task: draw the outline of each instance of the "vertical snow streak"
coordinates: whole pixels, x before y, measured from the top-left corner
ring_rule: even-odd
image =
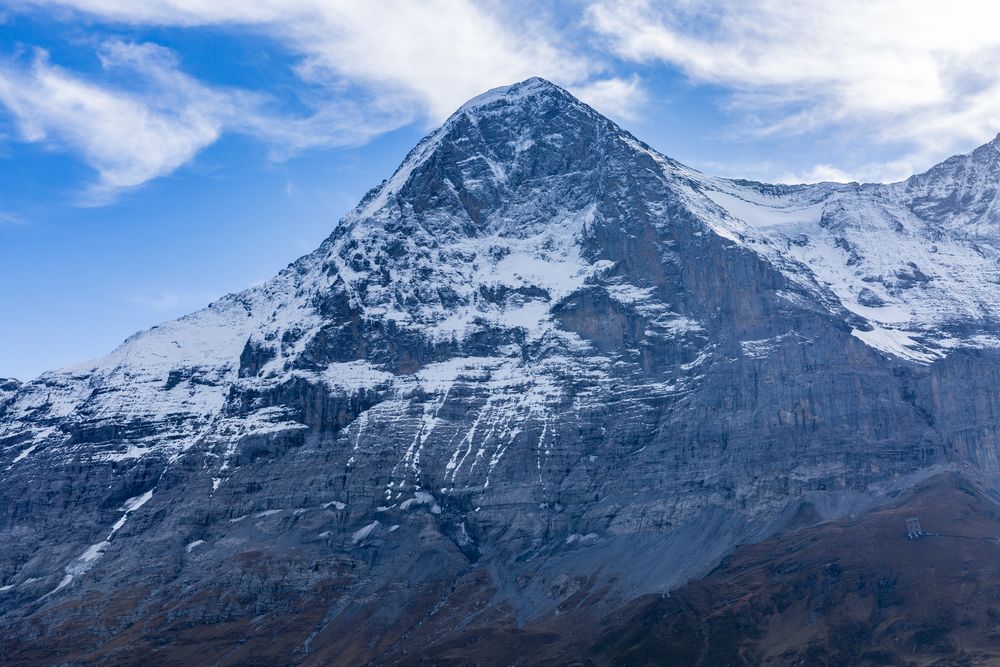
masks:
[[[428,390],[438,397],[433,400],[425,400],[422,407],[422,413],[416,425],[414,435],[402,458],[393,468],[387,488],[387,500],[391,500],[391,488],[396,487],[395,497],[400,498],[406,485],[406,478],[412,474],[413,486],[418,491],[421,487],[421,478],[420,459],[424,446],[440,421],[439,414],[449,397],[458,376],[460,368],[451,368],[444,378],[427,377],[418,379],[416,389],[421,392]]]

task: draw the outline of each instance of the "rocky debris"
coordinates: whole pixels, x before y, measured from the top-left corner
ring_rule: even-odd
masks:
[[[394,664],[507,664],[544,665],[574,654],[592,665],[793,665],[992,664],[1000,659],[1000,647],[993,584],[999,574],[995,555],[1000,527],[1000,509],[979,484],[947,473],[930,479],[883,508],[740,547],[706,578],[675,589],[643,595],[610,612],[595,606],[593,592],[580,589],[560,611],[519,626],[507,615],[485,619],[435,639],[429,631],[410,640],[412,650],[383,656]],[[934,528],[917,542],[906,539],[906,518],[914,514]],[[807,503],[796,510],[809,523],[816,522],[816,510]]]

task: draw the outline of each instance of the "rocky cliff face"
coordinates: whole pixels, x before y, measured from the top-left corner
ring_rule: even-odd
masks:
[[[0,604],[5,632],[0,654],[8,662],[128,661],[157,647],[163,661],[383,662],[446,639],[448,628],[497,616],[522,624],[555,613],[585,592],[601,614],[643,594],[664,592],[706,572],[735,547],[788,526],[807,504],[817,521],[861,510],[943,468],[996,469],[1000,388],[998,239],[991,216],[996,192],[969,187],[998,178],[991,145],[898,185],[773,186],[708,177],[660,155],[556,86],[533,79],[471,100],[415,148],[393,176],[368,194],[320,247],[262,286],[220,300],[202,311],[136,335],[103,360],[0,386]]]

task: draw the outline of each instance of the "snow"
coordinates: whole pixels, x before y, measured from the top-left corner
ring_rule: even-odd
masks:
[[[407,510],[412,507],[421,506],[429,506],[429,511],[433,514],[440,514],[442,510],[430,493],[422,491],[417,491],[413,497],[401,503],[399,507],[402,510]]]
[[[379,369],[367,361],[355,361],[351,362],[330,364],[320,375],[327,384],[336,389],[351,391],[355,391],[359,389],[372,389],[389,384],[395,379],[395,375]]]
[[[151,489],[140,495],[127,499],[123,504],[122,509],[127,513],[135,511],[147,503],[153,497],[153,490]]]
[[[823,211],[823,202],[802,204],[783,198],[765,195],[747,189],[740,192],[741,197],[732,192],[706,190],[705,194],[717,204],[734,216],[761,230],[780,228],[783,233],[790,234],[802,230],[812,230],[819,224]]]
[[[582,287],[598,268],[581,258],[579,241],[582,230],[593,220],[593,205],[580,210],[564,211],[555,219],[519,226],[516,233],[512,233],[509,221],[499,222],[492,232],[473,238],[439,239],[425,258],[414,247],[413,258],[394,270],[394,286],[385,289],[366,283],[368,275],[348,270],[345,257],[356,244],[372,244],[370,230],[360,225],[344,236],[332,249],[331,256],[352,293],[360,294],[364,282],[366,297],[357,299],[367,318],[393,320],[401,326],[417,329],[437,342],[460,338],[485,325],[518,326],[535,337],[551,327],[550,309],[552,304]],[[482,288],[511,291],[509,302],[495,304],[481,298]],[[427,300],[445,288],[457,296],[458,304],[445,308]],[[399,300],[402,296],[403,301],[421,304],[413,309],[400,307]],[[517,291],[526,288],[534,290],[534,296],[521,296]],[[378,248],[373,248],[367,252],[374,257]]]
[[[102,541],[88,547],[84,552],[68,565],[66,566],[65,570],[67,574],[77,575],[82,574],[89,570],[103,555],[106,549],[110,546],[110,542],[106,541]]]
[[[15,464],[25,459],[32,454],[37,447],[40,446],[41,442],[35,442],[21,452],[13,459],[11,467]],[[8,471],[10,468],[8,466]]]
[[[517,84],[493,88],[472,98],[460,107],[456,114],[478,110],[488,106],[500,103],[513,105],[526,98],[540,93],[544,94],[560,90],[553,84],[539,77],[533,77]]]
[[[153,488],[144,493],[127,499],[123,504],[120,510],[124,513],[112,526],[106,538],[99,542],[91,545],[75,559],[64,568],[65,573],[70,576],[54,590],[48,594],[51,595],[71,581],[72,577],[81,575],[89,571],[104,554],[110,545],[113,537],[125,524],[128,518],[137,510],[146,504],[153,497]]]
[[[141,459],[155,449],[151,447],[138,446],[134,444],[129,444],[123,452],[115,452],[102,455],[103,460],[120,462],[132,459]]]
[[[40,599],[48,598],[69,585],[75,578],[73,574],[66,574],[55,588]]]
[[[787,334],[765,339],[740,341],[740,345],[742,355],[750,358],[761,359],[767,358],[772,350],[779,345],[789,336],[794,334]]]
[[[351,539],[352,544],[356,544],[364,540],[368,537],[381,525],[379,521],[376,520],[356,531],[352,534]]]
[[[201,545],[204,544],[204,540],[199,539],[191,542],[186,545],[185,549],[187,553],[190,553],[192,550]]]
[[[940,355],[926,351],[917,341],[913,340],[914,333],[900,330],[889,329],[881,327],[875,327],[870,331],[861,331],[857,329],[852,329],[852,335],[868,345],[888,354],[924,363],[930,363]]]

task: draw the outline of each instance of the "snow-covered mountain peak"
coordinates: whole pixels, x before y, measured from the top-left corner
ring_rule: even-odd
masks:
[[[524,104],[533,98],[543,98],[558,99],[565,103],[579,106],[583,104],[564,89],[541,77],[531,77],[523,81],[510,85],[493,88],[471,99],[461,106],[453,116],[464,113],[476,113],[498,104],[507,107],[514,105]]]
[[[394,175],[366,197],[331,237],[326,257],[346,285],[352,307],[370,317],[388,318],[401,327],[418,327],[435,339],[461,339],[482,326],[511,326],[536,330],[552,305],[575,290],[597,269],[580,254],[586,227],[594,222],[601,175],[611,170],[624,170],[633,150],[620,139],[625,132],[555,85],[538,78],[487,92],[462,107],[412,151]]]
[[[412,150],[392,176],[370,192],[347,218],[348,223],[369,218],[378,218],[382,210],[411,207],[417,214],[449,202],[458,206],[451,213],[457,213],[478,227],[500,203],[503,195],[526,179],[596,168],[601,149],[600,140],[603,135],[625,133],[614,124],[558,86],[537,77],[516,84],[491,90],[467,102]]]
[[[551,328],[550,309],[606,265],[582,256],[583,231],[594,222],[599,184],[610,171],[628,172],[631,147],[622,141],[625,132],[558,87],[540,78],[479,95],[461,108],[413,149],[393,176],[371,192],[338,226],[318,250],[304,257],[261,286],[221,298],[203,310],[134,335],[107,356],[43,376],[45,386],[22,402],[25,411],[43,407],[65,415],[99,387],[97,412],[137,412],[154,405],[161,414],[196,414],[206,419],[223,407],[227,384],[244,372],[283,380],[292,372],[312,372],[334,363],[352,363],[367,356],[364,346],[329,350],[331,331],[348,319],[380,330],[379,336],[413,335],[428,339],[428,346],[465,338],[495,327],[540,333]],[[411,362],[375,359],[376,365],[411,369]]]
[[[891,194],[907,203],[916,214],[931,223],[940,225],[945,233],[955,233],[975,238],[1000,239],[1000,157],[1000,134],[998,137],[967,154],[954,156],[924,172],[887,188]]]

